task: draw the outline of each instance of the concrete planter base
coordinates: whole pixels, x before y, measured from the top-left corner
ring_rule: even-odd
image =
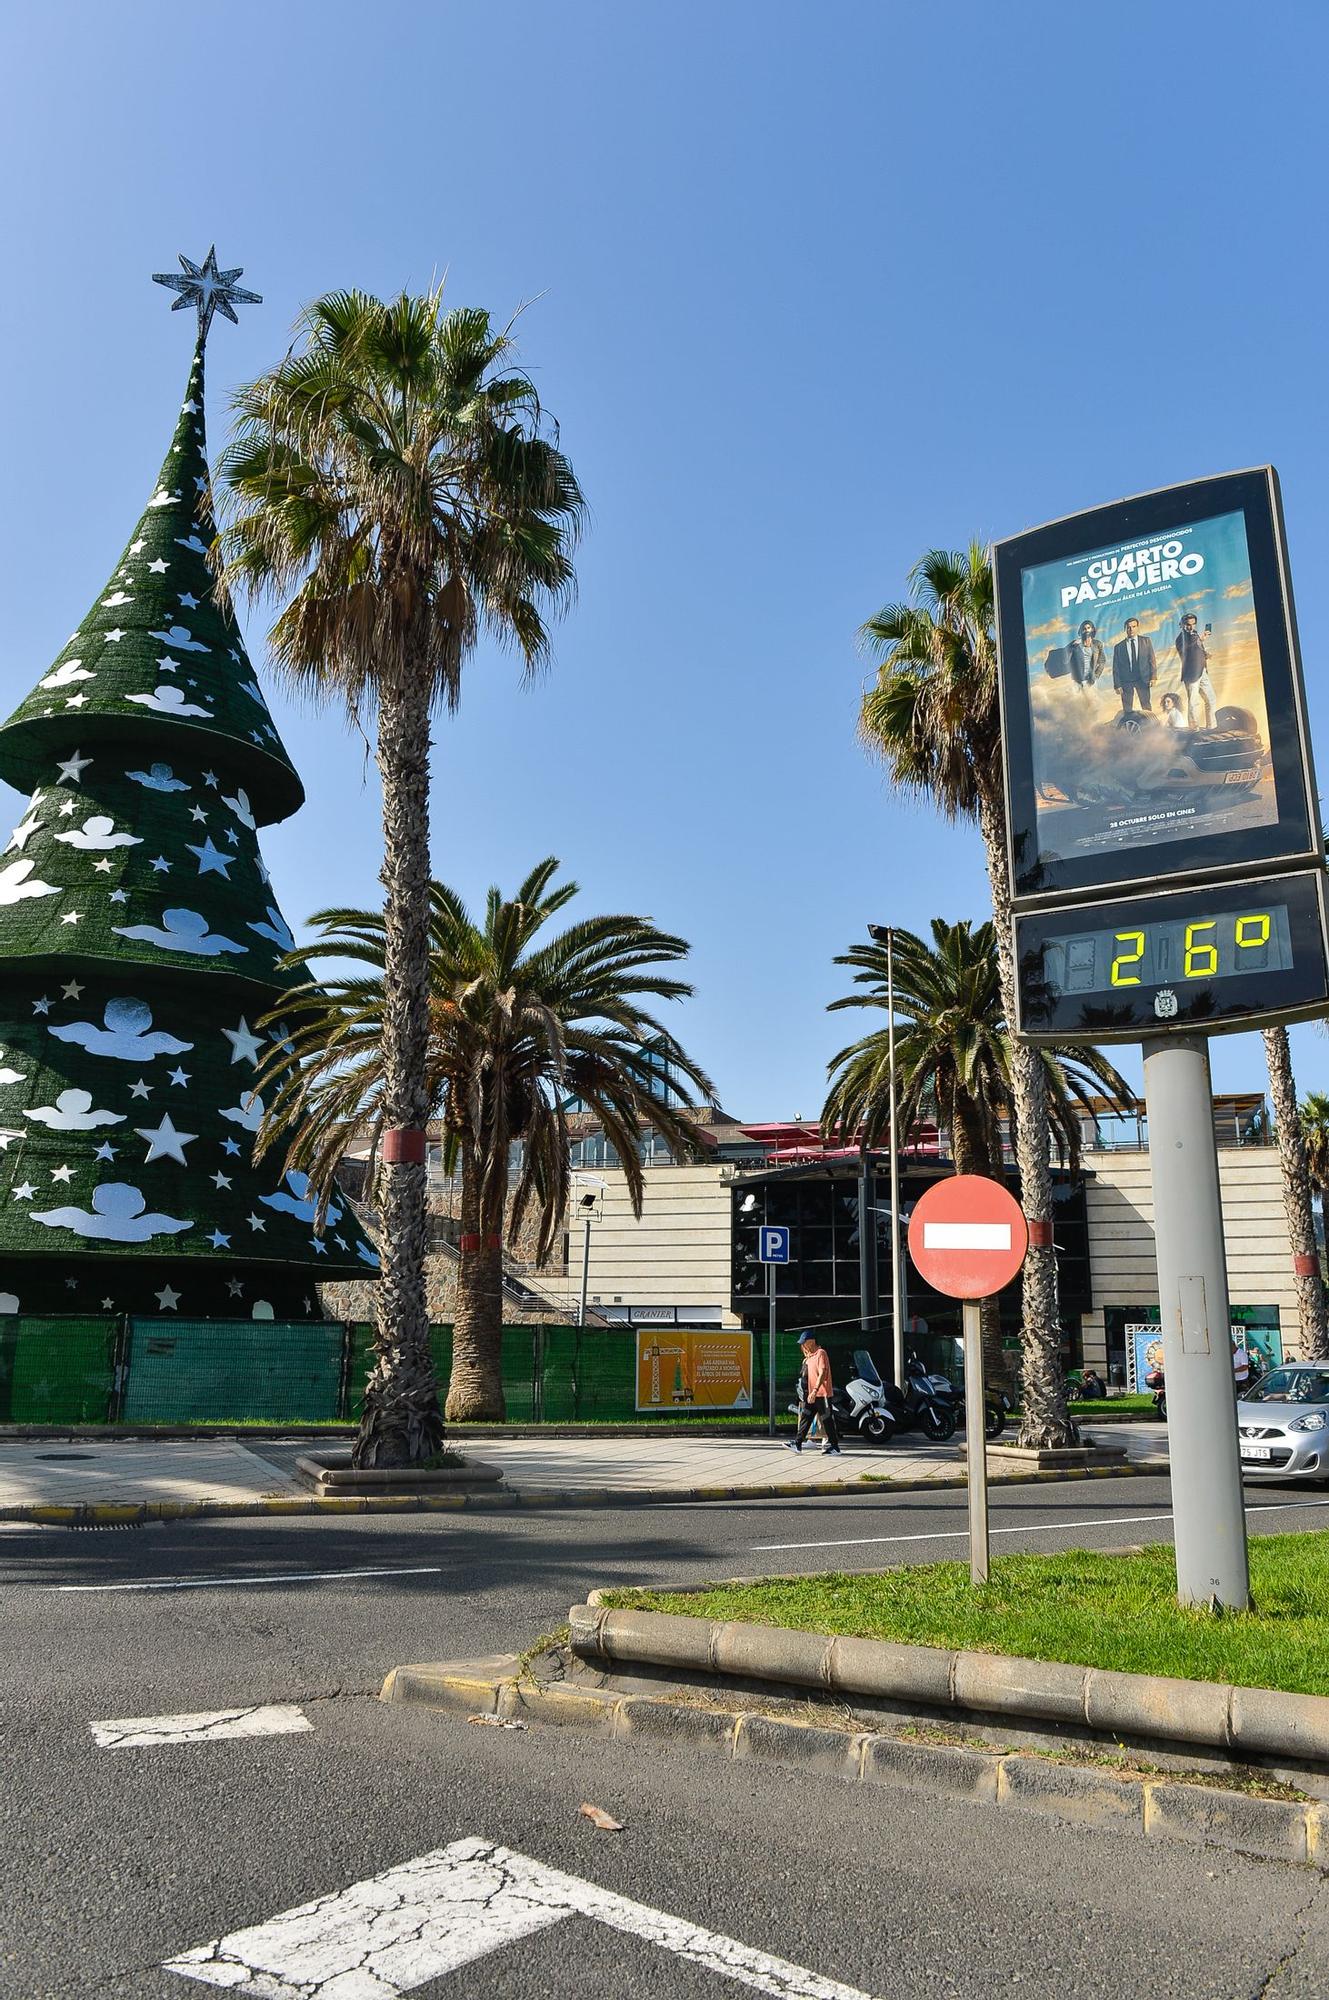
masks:
[[[1096,1445],[1050,1449],[1021,1447],[1017,1444],[996,1442],[987,1445],[988,1464],[991,1472],[1030,1471],[1052,1471],[1117,1465],[1125,1462],[1127,1455],[1124,1448]]]
[[[365,1497],[384,1494],[423,1494],[472,1491],[497,1487],[505,1477],[500,1469],[468,1457],[462,1465],[436,1468],[354,1469],[351,1464],[351,1451],[343,1449],[303,1455],[296,1460],[297,1476],[318,1494],[328,1496]]]

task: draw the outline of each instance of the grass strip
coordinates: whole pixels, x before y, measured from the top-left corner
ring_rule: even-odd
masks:
[[[1167,1543],[1125,1556],[1078,1550],[1046,1555],[1016,1554],[996,1559],[988,1586],[974,1589],[965,1564],[953,1562],[897,1568],[884,1573],[781,1578],[690,1593],[626,1590],[605,1593],[609,1605],[819,1632],[1024,1657],[1117,1670],[1329,1696],[1329,1536],[1310,1534],[1253,1537],[1250,1554],[1254,1611],[1216,1615],[1176,1604],[1174,1552]]]

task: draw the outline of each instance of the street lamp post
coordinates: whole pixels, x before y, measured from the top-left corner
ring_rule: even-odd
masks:
[[[580,1195],[578,1205],[583,1214],[584,1230],[583,1251],[578,1325],[585,1327],[588,1298],[591,1224],[603,1187],[602,1182],[595,1191]],[[574,1176],[574,1185],[578,1178]]]
[[[899,1154],[897,1132],[897,1094],[896,1085],[893,961],[893,927],[869,925],[869,933],[875,941],[886,944],[887,965],[889,1116],[892,1328],[894,1380],[903,1388],[905,1367],[902,1280],[899,1234]]]

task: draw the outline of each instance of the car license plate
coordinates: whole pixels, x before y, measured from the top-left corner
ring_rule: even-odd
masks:
[[[1240,1451],[1240,1457],[1258,1460],[1269,1460],[1272,1456],[1272,1446],[1242,1443]]]
[[[1224,782],[1230,784],[1248,784],[1257,779],[1259,774],[1259,768],[1259,766],[1230,770],[1224,774]]]

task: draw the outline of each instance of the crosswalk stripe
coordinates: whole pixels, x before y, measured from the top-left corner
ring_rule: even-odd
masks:
[[[634,1936],[756,1991],[790,2000],[872,2000],[865,1993],[482,1840],[463,1839],[367,1880],[167,1961],[163,1970],[267,2000],[304,2000],[321,1991],[390,2000],[576,1914]]]
[[[110,1748],[145,1747],[175,1743],[205,1742],[226,1739],[273,1736],[311,1731],[312,1726],[298,1705],[282,1704],[247,1707],[225,1711],[110,1720],[89,1723],[96,1745]]]

